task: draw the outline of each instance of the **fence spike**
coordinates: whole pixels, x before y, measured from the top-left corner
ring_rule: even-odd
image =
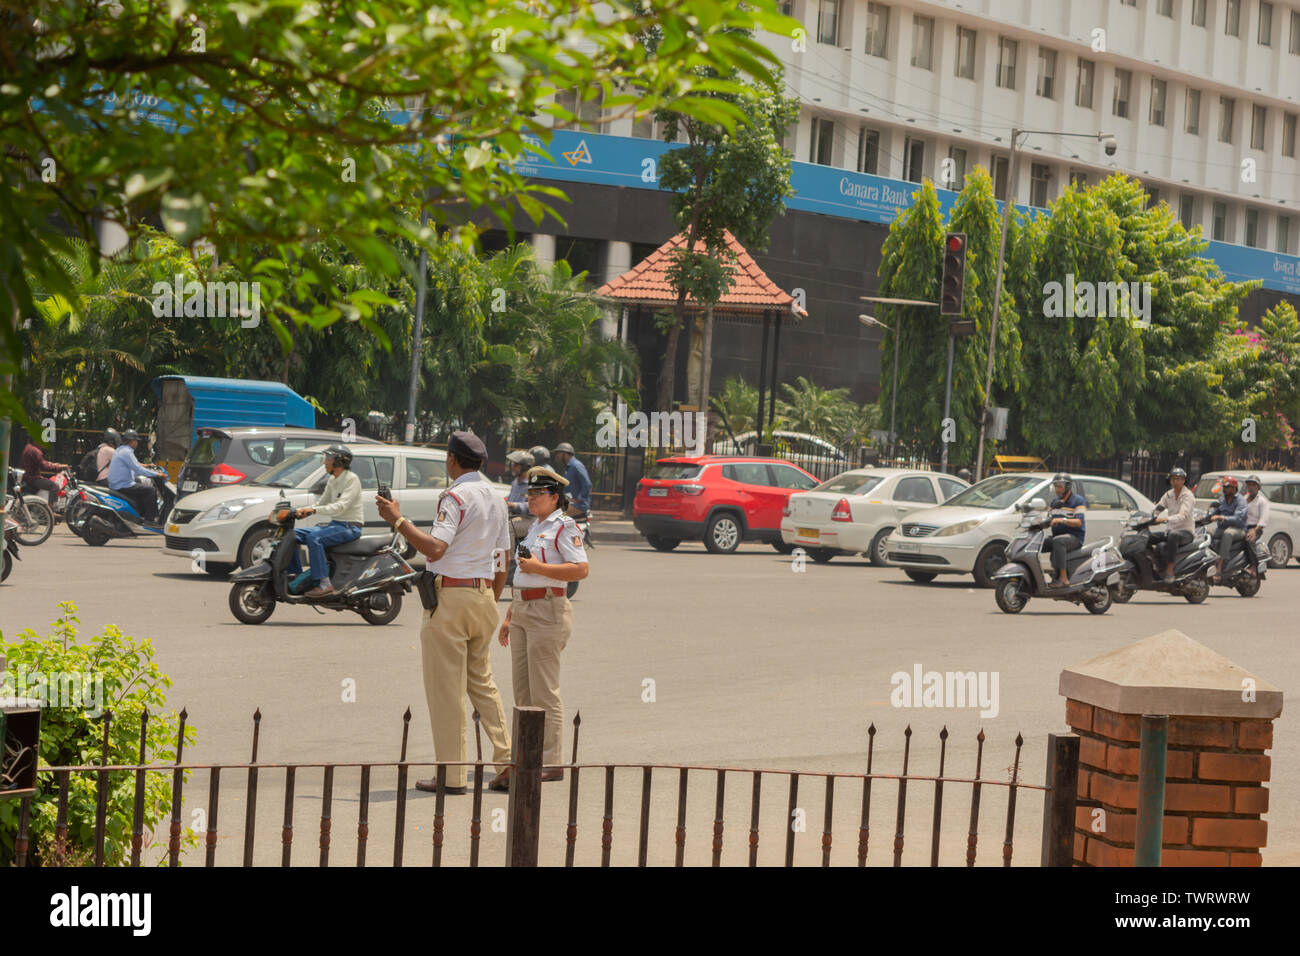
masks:
[[[408,704],[403,717],[403,727],[400,758],[399,756],[399,762],[404,762],[406,761],[409,726],[411,719],[411,711]]]

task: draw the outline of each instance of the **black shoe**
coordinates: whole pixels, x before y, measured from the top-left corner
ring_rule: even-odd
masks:
[[[415,789],[423,791],[437,793],[439,789],[435,778],[430,779],[420,780],[415,781]],[[467,793],[467,786],[444,786],[441,791],[447,795],[463,795]]]

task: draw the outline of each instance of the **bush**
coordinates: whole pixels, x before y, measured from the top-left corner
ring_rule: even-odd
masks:
[[[174,712],[162,713],[172,681],[155,665],[153,644],[126,636],[113,624],[84,644],[77,641],[76,606],[62,601],[61,614],[45,640],[29,629],[8,643],[0,633],[0,656],[7,661],[0,677],[0,694],[42,698],[40,767],[99,764],[103,756],[105,712],[111,712],[107,758],[108,765],[138,763],[141,714],[149,712],[144,748],[145,764],[173,762],[180,718]],[[94,846],[97,774],[87,771],[69,776],[67,863],[90,862]],[[105,864],[117,866],[128,862],[134,807],[134,773],[110,773],[105,828]],[[53,855],[58,796],[57,776],[48,772],[39,775],[31,807],[29,865],[50,865]],[[170,817],[171,774],[149,773],[145,777],[143,826],[147,848],[156,825]],[[20,800],[0,800],[0,867],[13,865]],[[183,830],[183,846],[198,845],[197,834]],[[186,726],[185,744],[193,744],[196,729]]]

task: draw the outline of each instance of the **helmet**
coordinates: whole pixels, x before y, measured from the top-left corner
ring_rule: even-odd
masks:
[[[1253,483],[1258,486],[1262,485],[1262,482],[1257,474],[1252,474],[1246,478],[1246,483],[1249,484]]]
[[[1234,493],[1238,490],[1239,484],[1236,478],[1232,476],[1225,476],[1220,483],[1221,488],[1225,493],[1230,488]]]
[[[569,442],[562,442],[554,449],[555,453],[566,453],[570,455],[575,455],[574,447]]]
[[[105,431],[103,437],[103,442],[115,448],[120,446],[122,442],[122,435],[115,429],[109,426]]]
[[[346,445],[338,444],[332,444],[325,449],[323,454],[332,458],[340,466],[344,468],[349,468],[353,458],[353,453]]]
[[[972,474],[968,468],[962,468],[957,473],[957,477],[962,480],[969,482],[971,480]]]
[[[120,438],[122,443],[126,443],[135,440],[139,440],[140,436],[134,429],[126,429],[121,433]]]
[[[1170,478],[1176,477],[1180,477],[1184,479],[1188,478],[1186,470],[1181,467],[1175,467],[1170,470],[1169,475]]]
[[[507,454],[506,459],[510,464],[518,464],[522,466],[526,469],[531,468],[534,464],[534,459],[532,455],[527,452],[520,450],[516,450]]]
[[[544,446],[538,445],[529,449],[529,453],[533,456],[535,465],[546,465],[550,459],[550,451]]]
[[[1072,479],[1070,475],[1063,472],[1059,472],[1054,477],[1052,481],[1054,485],[1058,483],[1063,483],[1068,491],[1072,486]]]

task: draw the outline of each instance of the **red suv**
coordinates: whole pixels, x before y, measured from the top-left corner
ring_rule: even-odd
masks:
[[[771,543],[779,551],[787,553],[793,548],[783,543],[779,526],[790,494],[808,490],[820,483],[812,475],[790,463],[775,459],[747,457],[705,456],[660,459],[648,475],[638,483],[634,504],[634,526],[657,551],[672,551],[683,539],[702,540],[711,553],[733,553],[743,539]]]

